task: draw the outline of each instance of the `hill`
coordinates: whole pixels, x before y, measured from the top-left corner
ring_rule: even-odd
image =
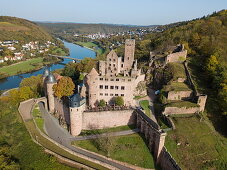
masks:
[[[14,17],[6,16],[0,16],[0,41],[9,40],[17,40],[21,42],[38,41],[43,42],[50,41],[54,41],[54,38],[47,32],[42,28],[35,23],[32,22],[24,19]]]
[[[64,32],[71,33],[84,34],[99,33],[97,32],[104,33],[112,33],[123,32],[131,30],[133,30],[141,28],[150,28],[155,26],[137,26],[123,25],[105,24],[91,24],[73,23],[47,23],[37,22],[37,24],[45,28],[52,33],[57,34]]]

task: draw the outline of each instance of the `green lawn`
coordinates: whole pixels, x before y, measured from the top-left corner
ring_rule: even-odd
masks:
[[[134,129],[136,128],[135,125],[128,125],[124,126],[120,126],[112,128],[101,129],[93,130],[82,130],[82,133],[81,131],[80,136],[85,136],[94,134],[98,134],[112,132],[117,132],[121,131]]]
[[[212,131],[205,121],[201,121],[198,117],[192,116],[194,117],[182,118],[172,118],[176,126],[176,130],[172,131],[169,131],[165,141],[165,145],[167,149],[171,154],[180,166],[184,169],[217,169],[221,170],[227,169],[227,139],[221,136],[214,131]]]
[[[145,113],[149,118],[151,113],[149,106],[149,101],[147,100],[143,100],[139,102],[140,106],[144,109]]]
[[[187,101],[172,101],[172,102],[167,104],[167,105],[164,106],[167,107],[180,107],[178,108],[184,107],[188,108],[193,107],[199,107],[199,105],[195,103]]]
[[[96,53],[97,51],[97,55],[100,55],[104,53],[104,50],[101,48],[96,44],[92,42],[83,42],[77,41],[76,44],[86,47],[93,49]]]
[[[145,142],[144,143],[144,138],[142,137],[138,134],[135,134],[131,135],[115,137],[109,137],[109,140],[111,143],[110,147],[108,147],[108,152],[104,149],[103,145],[102,147],[98,141],[97,143],[97,139],[91,140],[78,141],[74,142],[74,145],[78,146],[91,151],[101,154],[105,156],[109,155],[110,158],[129,163],[138,166],[146,168],[154,168],[154,161],[152,156]]]
[[[164,86],[163,89],[165,91],[191,91],[191,90],[188,86],[187,84],[180,82],[172,82],[169,84]]]
[[[34,58],[29,60],[23,61],[22,62],[7,66],[5,66],[1,68],[0,69],[0,73],[5,73],[9,75],[10,76],[15,75],[21,72],[28,72],[34,69],[37,69],[37,66],[35,64],[41,63],[43,62],[43,58],[39,57],[38,58]]]

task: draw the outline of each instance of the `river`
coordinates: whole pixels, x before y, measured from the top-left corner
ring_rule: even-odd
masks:
[[[44,69],[43,67],[42,69],[28,73],[22,74],[17,75],[8,77],[3,79],[0,79],[0,90],[4,90],[14,88],[19,87],[19,85],[22,80],[22,79],[38,75],[43,73]],[[63,41],[64,45],[69,49],[70,54],[69,58],[70,57],[81,59],[88,57],[95,58],[96,54],[95,52],[87,48],[85,48],[75,44]],[[72,61],[73,60],[68,59],[64,59],[64,61],[60,63],[56,64],[53,64],[49,66],[50,70],[53,71],[57,69],[60,69],[64,67],[64,65]]]

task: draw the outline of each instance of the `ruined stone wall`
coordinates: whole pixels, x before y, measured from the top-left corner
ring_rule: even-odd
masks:
[[[68,125],[70,124],[70,123],[69,107],[68,106],[64,104],[63,100],[57,99],[55,96],[54,100],[55,104],[55,108],[54,109],[55,113],[56,113],[62,116]]]
[[[167,99],[170,100],[177,100],[188,99],[192,97],[193,93],[193,91],[189,91],[191,90],[187,91],[169,91],[168,94]]]
[[[190,108],[182,107],[166,107],[163,113],[164,115],[179,114],[192,114],[200,111],[200,107],[188,107]]]
[[[111,111],[93,112],[84,112],[82,116],[82,129],[86,129],[84,130],[91,129],[96,129],[109,128],[119,126],[121,126],[135,124],[136,120],[136,116],[135,115],[134,110],[121,110],[117,111]]]
[[[166,60],[165,58],[165,62],[166,64],[172,62],[181,62],[181,63],[185,61],[186,59],[187,54],[187,50],[185,50],[183,51],[174,53],[167,55]]]
[[[181,170],[181,169],[174,159],[166,149],[164,146],[160,154],[158,162],[162,169],[163,170]]]

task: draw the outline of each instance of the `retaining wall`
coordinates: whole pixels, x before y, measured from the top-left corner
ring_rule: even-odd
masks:
[[[166,107],[163,113],[164,115],[179,114],[192,114],[200,111],[200,108],[198,107],[188,107],[190,108],[182,107],[178,108],[180,107]]]
[[[187,91],[170,91],[169,90],[167,99],[170,100],[177,100],[188,99],[192,97],[193,93],[193,91],[189,90]]]
[[[137,123],[136,122],[136,116],[134,112],[134,110],[120,110],[118,111],[111,111],[93,112],[84,112],[82,116],[82,129],[88,130],[89,129],[96,129],[109,128],[119,126],[129,125]]]

